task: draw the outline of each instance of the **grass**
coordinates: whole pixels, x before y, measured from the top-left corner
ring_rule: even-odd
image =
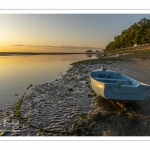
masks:
[[[134,54],[132,54],[132,57],[136,58],[140,58],[145,60],[146,59],[150,59],[150,50],[149,49],[147,50],[142,50],[134,52]]]
[[[106,52],[108,56],[109,55],[115,55],[119,53],[121,54],[125,54],[128,53],[128,55],[122,56],[122,59],[129,58],[138,58],[144,60],[150,60],[150,47],[138,47],[140,48],[129,49],[117,51],[112,52],[114,51],[108,52],[110,51]]]
[[[150,51],[150,47],[134,47],[136,48],[131,48],[123,50],[116,50],[110,51],[106,51],[104,52],[108,55],[114,55],[119,53],[123,53],[123,54],[127,53],[131,53],[131,54],[136,52],[139,51],[143,51],[147,50]]]
[[[109,58],[105,57],[106,58],[102,58],[94,59],[84,60],[72,63],[71,65],[75,65],[84,64],[92,64],[90,65],[95,64],[103,63],[104,64],[109,62],[110,60],[111,62],[118,61],[123,61],[123,58],[119,57],[113,57]]]
[[[132,53],[136,51],[135,49],[129,50],[131,49],[127,49],[127,50],[114,51],[109,51],[111,52],[107,51],[106,54],[109,55],[113,55],[118,54],[121,53],[119,54],[124,53]]]
[[[136,47],[138,48],[131,49],[121,50],[111,51],[107,51],[106,54],[112,54],[125,53],[134,53],[138,51],[150,51],[150,48],[148,47]]]

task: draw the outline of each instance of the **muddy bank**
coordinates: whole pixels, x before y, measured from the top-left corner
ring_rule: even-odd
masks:
[[[137,135],[147,136],[150,134],[150,130],[149,126],[150,122],[150,94],[146,100],[133,104],[124,104],[125,109],[118,107],[116,108],[113,104],[101,97],[98,97],[94,92],[91,87],[89,73],[93,70],[100,68],[103,62],[97,62],[92,64],[90,60],[89,62],[85,63],[79,63],[73,66],[68,70],[66,74],[59,79],[53,82],[49,83],[45,83],[41,85],[37,85],[33,86],[27,94],[23,98],[19,108],[19,114],[20,115],[16,116],[16,107],[19,101],[15,101],[11,104],[7,104],[5,109],[0,112],[1,122],[0,130],[2,135],[11,136],[72,136],[76,135],[86,136],[90,135],[95,136],[139,136]],[[149,76],[150,72],[149,66],[150,60],[145,61],[137,59],[124,59],[124,61],[104,61],[107,68],[130,76],[135,79],[145,83],[150,84]]]

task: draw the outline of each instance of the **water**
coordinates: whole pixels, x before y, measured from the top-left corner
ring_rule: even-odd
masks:
[[[23,95],[27,88],[30,84],[35,85],[53,81],[61,77],[60,73],[64,74],[67,70],[71,63],[77,61],[92,58],[96,58],[96,56],[92,56],[90,55],[88,56],[84,54],[72,54],[68,55],[32,55],[24,56],[26,55],[20,56],[0,56],[0,109],[4,108],[5,104],[20,98]]]

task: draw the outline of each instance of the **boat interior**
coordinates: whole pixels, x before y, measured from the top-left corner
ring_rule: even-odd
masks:
[[[95,72],[91,72],[91,77],[98,81],[105,83],[114,83],[126,85],[135,86],[138,84],[139,84],[139,82],[135,80],[133,80],[133,79],[122,74],[117,73],[117,72],[102,71],[99,71]]]

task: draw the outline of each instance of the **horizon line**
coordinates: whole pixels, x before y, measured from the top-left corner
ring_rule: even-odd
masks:
[[[71,45],[67,46],[63,45],[62,46],[58,46],[46,45],[30,45],[18,44],[14,44],[9,46],[22,46],[35,47],[51,47],[64,48],[99,48],[104,49],[100,47],[94,47],[88,46],[90,47],[86,46],[69,46]]]

